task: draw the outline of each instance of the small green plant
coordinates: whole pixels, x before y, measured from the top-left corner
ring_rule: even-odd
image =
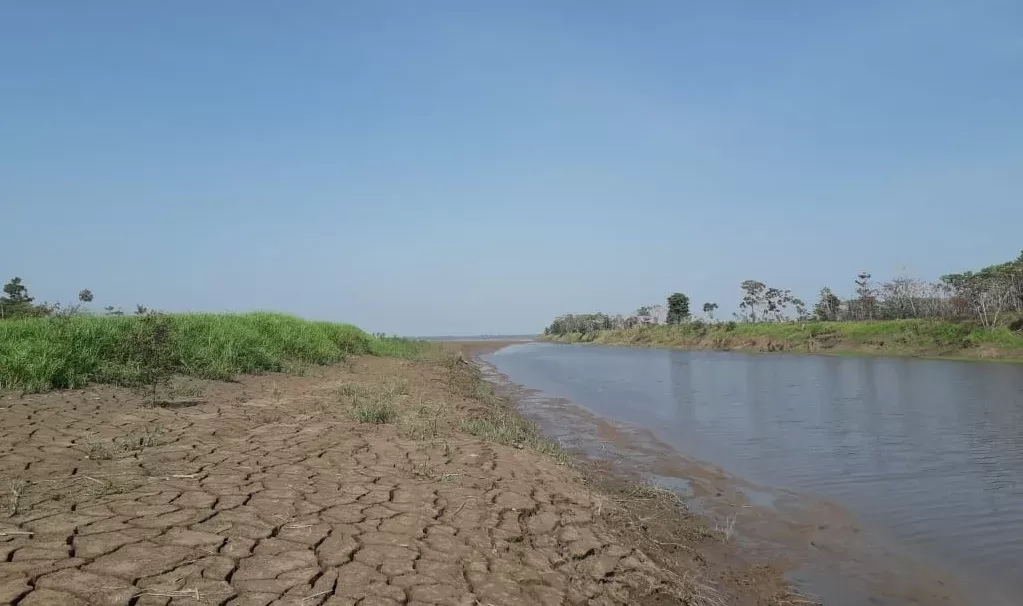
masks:
[[[392,422],[397,417],[397,409],[391,402],[381,400],[369,401],[356,404],[352,410],[352,414],[353,418],[361,423],[376,424],[384,424]]]

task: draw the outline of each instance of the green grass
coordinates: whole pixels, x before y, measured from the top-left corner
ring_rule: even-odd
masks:
[[[427,350],[426,344],[412,340],[374,337],[351,325],[309,321],[283,314],[258,312],[242,314],[188,314],[170,315],[174,346],[173,357],[174,370],[181,374],[208,379],[229,379],[239,374],[287,370],[311,364],[327,364],[340,361],[351,355],[367,354],[415,359]],[[92,382],[130,384],[138,369],[128,348],[129,336],[141,320],[137,317],[80,316],[69,318],[34,318],[0,321],[0,388],[40,391],[62,388],[77,388]]]
[[[962,323],[928,320],[892,320],[885,321],[851,322],[719,323],[711,324],[696,322],[675,326],[651,326],[584,334],[571,334],[545,338],[552,341],[704,349],[740,349],[821,353],[857,352],[902,355],[1016,359],[1023,358],[1023,334],[1001,327],[988,328]]]

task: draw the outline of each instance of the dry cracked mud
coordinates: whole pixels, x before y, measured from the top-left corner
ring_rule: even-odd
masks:
[[[3,394],[0,401],[0,600],[20,606],[98,604],[166,605],[229,604],[233,606],[296,605],[553,605],[557,604],[782,603],[783,584],[778,577],[712,566],[696,555],[686,569],[672,569],[621,531],[609,516],[615,505],[592,489],[577,470],[530,450],[490,443],[459,432],[457,423],[479,405],[454,387],[451,367],[367,357],[346,365],[315,369],[305,376],[272,375],[243,377],[234,383],[207,383],[202,401],[174,407],[146,407],[132,391],[105,386],[44,394]],[[389,388],[398,407],[435,411],[428,435],[415,435],[400,423],[358,423],[341,393],[346,385],[369,389],[396,380],[401,384]]]

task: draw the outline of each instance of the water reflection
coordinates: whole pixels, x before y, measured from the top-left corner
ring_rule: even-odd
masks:
[[[645,428],[679,451],[699,457],[755,482],[803,491],[838,501],[868,522],[887,529],[905,545],[967,572],[971,578],[1023,594],[1023,415],[1023,366],[882,358],[772,355],[566,346],[531,344],[508,348],[490,356],[490,361],[513,381],[574,402],[607,419]]]

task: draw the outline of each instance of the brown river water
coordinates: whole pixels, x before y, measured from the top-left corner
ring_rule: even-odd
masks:
[[[828,604],[1023,605],[1023,365],[883,358],[699,352],[525,343],[482,355],[487,372],[515,394],[523,412],[564,444],[595,458],[603,458],[690,495],[693,503],[755,553],[788,563],[793,581]]]

